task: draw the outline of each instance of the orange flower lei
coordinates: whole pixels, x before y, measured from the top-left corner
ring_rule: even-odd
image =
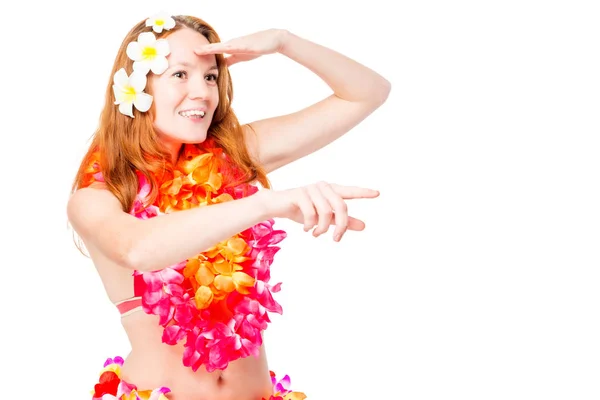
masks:
[[[146,313],[160,316],[160,324],[164,327],[163,342],[173,345],[185,338],[183,363],[195,371],[203,364],[208,371],[226,368],[230,361],[252,355],[258,356],[262,338],[261,334],[270,321],[268,312],[282,313],[281,307],[273,298],[271,294],[280,290],[280,284],[269,285],[271,263],[275,254],[281,248],[274,246],[286,237],[285,231],[273,229],[274,220],[267,220],[214,245],[209,249],[191,258],[158,271],[148,272],[135,271],[135,294],[142,297],[143,308]],[[255,193],[259,189],[249,184],[240,184],[241,173],[228,160],[223,151],[207,141],[202,151],[195,146],[185,145],[183,155],[171,174],[160,186],[156,201],[151,206],[145,206],[145,200],[150,191],[150,185],[144,176],[138,172],[139,190],[130,213],[141,219],[151,218],[157,215],[235,200]],[[87,181],[103,180],[97,158],[89,164]]]
[[[234,291],[243,294],[249,294],[249,289],[255,285],[255,279],[246,273],[240,264],[250,259],[246,256],[250,248],[244,239],[239,233],[232,237],[219,243],[202,253],[192,258],[188,259],[183,273],[184,277],[189,280],[195,294],[196,307],[200,310],[208,308],[213,302],[224,300],[228,294]],[[219,172],[225,168],[222,150],[212,147],[208,153],[200,154],[195,146],[186,146],[183,156],[174,172],[174,176],[161,185],[157,201],[160,212],[167,213],[234,200],[233,194],[222,191],[224,180],[223,174]]]

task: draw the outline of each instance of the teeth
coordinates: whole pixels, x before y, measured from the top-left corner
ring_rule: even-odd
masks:
[[[196,110],[188,110],[190,111],[185,111],[179,112],[179,114],[185,117],[189,117],[196,116],[204,117],[205,116],[205,112],[204,111]]]

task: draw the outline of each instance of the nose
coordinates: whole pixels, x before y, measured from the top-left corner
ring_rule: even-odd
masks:
[[[203,77],[196,79],[189,79],[188,84],[189,85],[188,90],[188,97],[193,100],[194,99],[207,99],[209,96],[210,89],[206,81]]]

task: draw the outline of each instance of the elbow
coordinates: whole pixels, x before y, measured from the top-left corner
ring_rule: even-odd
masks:
[[[384,78],[381,78],[381,82],[380,83],[377,87],[376,93],[373,100],[377,101],[378,106],[384,104],[387,100],[391,91],[391,82],[390,82]]]
[[[140,266],[143,265],[139,257],[136,252],[130,251],[121,256],[120,258],[120,262],[125,268],[133,270],[140,270]]]
[[[369,93],[366,95],[368,96],[366,101],[369,107],[373,110],[377,109],[384,104],[387,100],[391,91],[391,83],[383,77],[378,77],[380,78],[370,85]]]
[[[136,270],[146,270],[148,269],[143,267],[148,264],[148,252],[143,249],[141,245],[141,240],[138,238],[129,237],[127,238],[121,237],[119,243],[113,247],[116,250],[113,254],[115,261],[127,269]]]
[[[152,271],[152,263],[148,256],[148,252],[143,250],[137,246],[132,246],[123,254],[122,261],[124,266],[129,269],[140,271]]]
[[[149,245],[143,245],[142,241],[138,240],[135,245],[130,246],[123,256],[123,264],[126,268],[143,272],[151,272],[160,270],[165,268],[165,265],[169,265],[163,259],[159,253],[158,255],[156,246]]]
[[[140,252],[131,246],[121,243],[121,245],[113,247],[113,250],[110,258],[112,258],[114,262],[125,268],[133,270],[139,270],[140,266],[143,265],[143,260],[141,260],[139,256]]]

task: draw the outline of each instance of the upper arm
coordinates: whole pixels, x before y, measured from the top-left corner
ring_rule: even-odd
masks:
[[[368,116],[384,102],[377,99],[370,101],[350,101],[331,95],[323,100],[296,112],[289,114],[256,121],[244,126],[245,130],[246,141],[250,152],[266,171],[270,172],[316,151],[329,144],[349,131]]]
[[[88,247],[92,246],[108,258],[122,266],[132,268],[129,255],[132,243],[130,233],[138,222],[136,218],[124,212],[118,199],[107,189],[96,186],[77,190],[70,198],[67,204],[67,213],[70,224]]]

